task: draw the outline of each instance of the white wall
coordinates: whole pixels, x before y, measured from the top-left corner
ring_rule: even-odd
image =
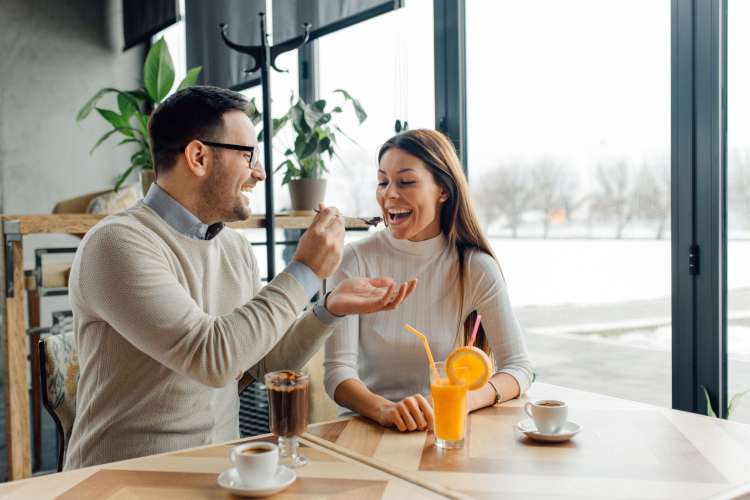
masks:
[[[115,149],[116,140],[102,145],[93,155],[89,155],[90,148],[109,128],[96,112],[79,125],[74,118],[82,105],[101,87],[136,88],[141,78],[144,49],[139,47],[122,52],[122,0],[0,0],[0,214],[48,214],[57,201],[112,187],[118,173],[126,167],[131,151],[122,147]],[[33,247],[76,246],[78,239],[70,236],[47,235],[24,237],[26,269],[33,266]],[[65,308],[65,299],[43,299],[43,325],[49,322],[49,311]],[[110,98],[101,103],[107,107],[116,105]]]
[[[0,152],[0,213],[48,213],[57,201],[112,186],[117,173],[127,167],[128,151],[104,145],[91,156],[88,152],[99,136],[109,129],[97,114],[78,125],[74,118],[81,105],[101,87],[136,88],[140,80],[143,52],[140,48],[122,52],[121,0],[42,1],[38,0],[0,0]]]

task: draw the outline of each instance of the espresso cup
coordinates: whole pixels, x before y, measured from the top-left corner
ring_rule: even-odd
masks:
[[[532,418],[539,432],[546,434],[556,434],[562,431],[564,425],[567,421],[568,409],[566,402],[555,400],[538,400],[540,401],[527,402],[524,407],[524,412]]]
[[[232,448],[230,458],[235,467],[242,482],[248,485],[252,485],[263,484],[273,479],[277,472],[279,460],[279,452],[276,444],[264,442],[258,442],[243,444]]]

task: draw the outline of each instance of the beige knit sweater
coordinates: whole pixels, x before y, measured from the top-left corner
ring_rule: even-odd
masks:
[[[230,440],[238,437],[238,411],[237,378],[247,369],[257,379],[270,370],[301,367],[322,345],[331,330],[310,311],[298,317],[309,300],[301,284],[289,273],[281,273],[261,289],[258,266],[248,244],[241,235],[227,227],[213,240],[193,240],[177,232],[143,203],[121,214],[107,218],[91,230],[82,241],[71,271],[70,290],[80,367],[76,417],[66,455],[65,469],[75,468]]]

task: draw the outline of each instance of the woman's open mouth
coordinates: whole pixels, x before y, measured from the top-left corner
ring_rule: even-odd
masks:
[[[387,209],[388,220],[389,224],[395,226],[402,224],[411,216],[412,212],[411,210],[403,209]]]

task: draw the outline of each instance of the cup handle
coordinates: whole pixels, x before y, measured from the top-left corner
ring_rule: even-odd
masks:
[[[531,402],[527,402],[524,406],[524,411],[528,416],[533,418],[533,415],[531,411],[532,404]]]

